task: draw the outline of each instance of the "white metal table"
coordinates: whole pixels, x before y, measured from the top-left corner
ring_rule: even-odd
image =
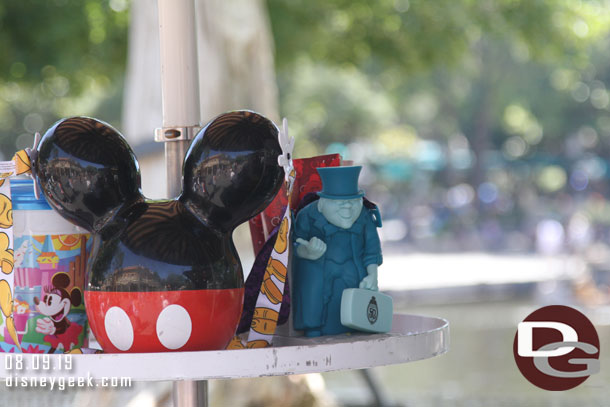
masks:
[[[55,354],[49,355],[51,370],[42,370],[40,354],[22,354],[22,369],[15,368],[15,355],[0,354],[0,377],[21,376],[92,377],[96,380],[115,377],[128,377],[135,381],[175,381],[174,398],[176,407],[205,405],[207,400],[205,380],[212,379],[243,378],[321,372],[348,369],[360,369],[393,364],[405,363],[434,357],[449,351],[449,322],[440,318],[403,314],[395,314],[393,321],[393,330],[387,334],[357,334],[313,338],[276,336],[273,348],[188,352],[101,354],[73,355],[71,369],[65,369],[65,355]]]

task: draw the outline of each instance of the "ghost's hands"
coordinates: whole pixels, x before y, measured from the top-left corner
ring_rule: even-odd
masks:
[[[375,291],[378,291],[378,264],[371,264],[367,266],[367,271],[368,275],[359,283],[359,288],[363,289],[367,289]]]
[[[327,247],[326,243],[320,239],[316,237],[312,237],[309,241],[301,238],[297,238],[297,242],[299,245],[297,248],[297,255],[302,258],[310,260],[317,260],[325,254]]]

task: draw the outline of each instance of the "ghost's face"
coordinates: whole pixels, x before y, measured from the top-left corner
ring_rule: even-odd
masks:
[[[363,201],[362,197],[351,199],[330,199],[321,197],[318,202],[318,210],[326,218],[328,222],[342,229],[349,229],[360,215],[363,205]]]

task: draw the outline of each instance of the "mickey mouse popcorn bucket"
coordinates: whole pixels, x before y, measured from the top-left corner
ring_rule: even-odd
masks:
[[[232,232],[240,224],[257,214],[272,201],[285,177],[277,160],[281,153],[277,127],[269,120],[251,111],[236,111],[220,115],[201,130],[192,142],[183,163],[183,191],[176,199],[149,200],[141,193],[139,166],[133,151],[120,133],[107,124],[91,118],[77,117],[61,120],[47,131],[40,142],[32,167],[41,188],[51,207],[66,219],[85,228],[94,235],[85,296],[89,324],[104,352],[156,352],[224,349],[234,334],[242,311],[244,287],[242,267],[232,239]]]
[[[85,279],[85,272],[90,244],[90,235],[82,229],[70,223],[54,212],[42,196],[39,200],[34,196],[33,183],[30,179],[13,179],[11,183],[11,189],[14,223],[13,229],[14,239],[14,272],[13,317],[22,352],[31,353],[61,353],[86,346],[87,330],[87,320],[83,298]],[[3,338],[0,347],[3,352],[19,352],[18,347],[9,334],[4,320],[0,326],[0,334]]]

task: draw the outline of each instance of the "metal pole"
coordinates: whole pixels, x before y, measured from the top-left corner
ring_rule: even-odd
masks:
[[[169,141],[165,142],[165,155],[167,178],[167,197],[172,198],[178,196],[181,192],[182,180],[181,182],[182,174],[182,165],[184,157],[190,142],[189,140],[182,140],[178,141]]]
[[[199,82],[198,71],[194,0],[158,0],[160,41],[163,128],[155,130],[155,141],[165,142],[165,154],[167,173],[167,198],[173,198],[180,194],[182,182],[182,162],[190,140],[196,133],[200,125]],[[208,405],[207,381],[178,381],[173,383],[173,397],[174,407],[204,407]]]
[[[159,15],[161,70],[163,128],[155,130],[155,141],[165,142],[165,149],[167,173],[167,192],[169,198],[177,196],[181,189],[182,165],[183,159],[190,140],[196,133],[200,123],[199,81],[195,19],[195,5],[194,0],[158,0]]]
[[[207,406],[208,392],[207,381],[175,381],[173,384],[173,407],[202,407]]]

